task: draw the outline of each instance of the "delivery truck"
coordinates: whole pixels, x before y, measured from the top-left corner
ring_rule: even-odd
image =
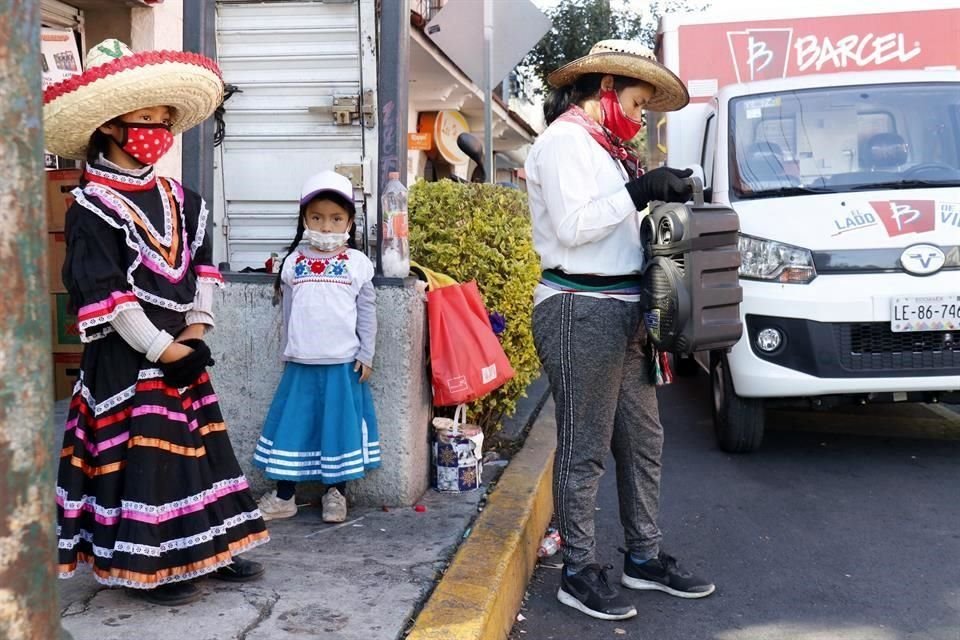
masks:
[[[698,361],[710,371],[715,432],[721,449],[732,452],[754,451],[762,442],[766,409],[790,404],[825,409],[843,403],[960,402],[960,70],[960,7],[954,2],[876,3],[845,12],[837,2],[820,11],[813,3],[730,15],[709,14],[667,15],[661,20],[656,55],[687,84],[692,103],[677,113],[648,115],[651,164],[693,168],[703,179],[707,201],[732,207],[739,215],[743,336],[733,348],[698,354]]]

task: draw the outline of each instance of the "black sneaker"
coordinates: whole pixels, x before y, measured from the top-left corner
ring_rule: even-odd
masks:
[[[129,594],[159,606],[181,606],[198,600],[202,594],[198,587],[190,582],[174,582],[151,589],[127,589]]]
[[[630,618],[637,614],[636,608],[625,600],[614,586],[609,583],[606,572],[611,566],[602,567],[596,563],[588,566],[572,576],[568,576],[565,567],[561,571],[561,584],[557,594],[559,601],[592,617],[604,620],[620,620]]]
[[[715,592],[715,585],[682,569],[675,558],[661,551],[657,557],[642,564],[635,563],[627,551],[620,549],[625,556],[623,573],[621,577],[621,585],[636,590],[658,590],[678,597],[692,599],[705,597]]]
[[[232,582],[246,582],[258,579],[264,574],[264,568],[260,563],[236,557],[231,563],[218,569],[210,575],[212,578]]]

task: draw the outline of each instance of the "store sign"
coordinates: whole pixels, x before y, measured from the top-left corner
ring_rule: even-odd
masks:
[[[418,132],[416,133],[408,133],[408,151],[431,151],[433,144],[433,137],[432,132]]]
[[[456,111],[439,111],[434,124],[433,137],[438,151],[445,160],[452,165],[466,165],[470,159],[457,145],[457,139],[461,133],[470,133],[469,125],[463,115]]]

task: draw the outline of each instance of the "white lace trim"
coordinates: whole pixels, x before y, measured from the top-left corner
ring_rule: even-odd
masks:
[[[108,518],[114,518],[121,516],[122,507],[112,508],[103,507],[97,504],[96,496],[90,496],[84,495],[81,500],[66,500],[67,492],[64,488],[57,486],[56,491],[57,497],[61,499],[64,510],[78,510],[82,509],[89,504],[94,510],[95,514]]]
[[[95,331],[87,331],[86,334],[88,339],[85,342],[93,342],[115,332],[111,324],[105,324],[107,325],[102,325]],[[83,338],[81,335],[81,341],[84,342]]]
[[[205,201],[201,196],[200,203],[200,209],[194,241],[191,245],[191,251],[194,256],[202,245],[206,231],[206,223],[208,216],[208,211]]]
[[[139,187],[143,187],[156,180],[155,172],[152,167],[144,175],[139,177],[131,173],[124,172],[119,166],[120,171],[105,171],[98,169],[92,165],[87,165],[86,172],[91,175],[103,178],[112,181]],[[101,155],[100,163],[104,161]]]
[[[58,541],[58,549],[71,550],[82,540],[91,544],[94,555],[101,558],[112,558],[115,552],[154,557],[159,557],[172,550],[181,550],[209,542],[226,534],[228,530],[252,520],[256,520],[262,517],[258,508],[226,519],[223,524],[214,526],[203,532],[194,535],[162,541],[159,546],[140,544],[119,540],[115,541],[113,548],[106,548],[92,544],[93,534],[86,530],[82,530],[71,539],[62,539]]]
[[[120,192],[104,185],[96,185],[109,190],[111,194],[136,211],[147,228],[148,233],[163,247],[168,248],[171,246],[173,238],[172,223],[172,213],[169,200],[165,195],[158,180],[157,190],[160,191],[160,198],[163,209],[164,231],[163,237],[152,224],[145,212],[138,207],[134,202]]]
[[[93,540],[93,533],[83,529],[71,539],[58,539],[58,549],[62,549],[69,550],[74,548],[82,540],[92,544]]]
[[[129,399],[135,394],[136,386],[135,384],[98,403],[94,399],[92,393],[84,383],[84,373],[81,369],[80,375],[74,388],[74,394],[79,392],[96,417],[100,415]],[[156,379],[163,377],[163,372],[158,368],[146,368],[139,371],[138,376],[138,380]]]
[[[143,503],[127,501],[121,501],[122,509],[153,516],[160,516],[179,509],[201,503],[213,503],[210,498],[221,498],[217,494],[226,489],[233,489],[224,495],[232,494],[237,488],[244,489],[247,485],[246,478],[242,475],[238,477],[217,482],[209,489],[180,500],[162,505],[150,505]]]
[[[99,583],[108,586],[120,586],[141,589],[152,589],[169,583],[192,580],[215,571],[232,563],[234,557],[270,541],[269,535],[262,538],[253,541],[236,550],[231,552],[231,557],[204,568],[178,575],[166,577],[148,584],[118,577],[110,577],[104,578],[94,573],[95,580]],[[62,572],[58,575],[62,579],[67,579],[73,576],[77,570]]]
[[[139,302],[135,301],[121,303],[115,306],[108,314],[99,316],[78,322],[78,327],[80,334],[81,342],[87,343],[92,342],[106,334],[98,335],[95,337],[87,336],[87,329],[111,322],[120,313],[126,310],[140,308]]]
[[[76,188],[72,193],[77,203],[93,213],[110,226],[116,229],[124,232],[126,245],[132,250],[136,252],[136,256],[127,271],[127,281],[132,287],[134,281],[133,274],[140,265],[142,260],[139,244],[131,239],[129,229],[104,212],[97,206],[87,199],[82,189]]]
[[[129,227],[125,224],[121,224],[87,199],[81,189],[77,188],[73,192],[76,202],[93,213],[110,226],[125,233],[125,244],[137,254],[127,272],[127,281],[137,298],[154,305],[180,312],[184,312],[192,309],[193,305],[192,301],[182,304],[171,301],[148,292],[134,285],[134,272],[142,264],[141,248],[140,243],[132,241]],[[104,337],[108,332],[91,336],[90,341]]]
[[[140,236],[135,223],[123,205],[126,199],[116,191],[102,185],[94,184],[88,184],[84,191],[97,197],[111,206],[111,210],[124,221],[125,231],[136,239],[138,253],[142,253],[148,256],[150,260],[148,267],[152,270],[159,270],[162,274],[173,280],[179,281],[184,275],[187,268],[189,267],[187,237],[185,226],[181,230],[182,241],[183,245],[181,251],[181,263],[179,268],[172,267]],[[148,232],[152,235],[155,231],[147,219],[146,214],[131,202],[130,204],[137,212],[148,227]],[[170,216],[169,201],[162,194],[161,199],[164,204],[164,215],[166,220]]]

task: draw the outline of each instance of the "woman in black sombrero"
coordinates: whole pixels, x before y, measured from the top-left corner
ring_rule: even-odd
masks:
[[[662,168],[641,175],[638,160],[626,143],[640,131],[643,110],[668,111],[682,108],[688,101],[687,89],[638,44],[610,39],[596,44],[588,55],[550,74],[551,90],[544,107],[548,127],[533,146],[525,165],[536,249],[544,272],[535,293],[533,328],[537,350],[550,381],[557,408],[558,443],[554,466],[554,508],[564,543],[564,562],[558,600],[595,618],[614,620],[636,616],[636,609],[608,580],[606,570],[596,563],[594,533],[596,496],[607,455],[612,450],[615,459],[620,511],[626,544],[621,584],[632,589],[655,589],[688,599],[712,594],[714,585],[679,568],[675,559],[660,550],[661,533],[657,525],[663,433],[642,319],[639,280],[644,258],[639,235],[639,221],[650,201],[685,202],[692,193],[684,180],[691,172]]]
[[[208,373],[211,353],[201,338],[213,324],[213,292],[223,281],[212,261],[211,240],[206,234],[207,208],[201,197],[171,179],[157,176],[153,166],[173,144],[173,136],[207,119],[222,101],[223,85],[215,63],[200,55],[182,52],[132,52],[117,40],[107,40],[89,51],[86,72],[47,88],[44,93],[45,148],[58,155],[86,161],[82,188],[74,191],[76,201],[66,214],[67,249],[62,278],[75,308],[84,351],[69,410],[57,481],[59,571],[62,577],[71,577],[79,564],[90,564],[98,583],[126,587],[157,604],[180,606],[201,596],[192,579],[208,575],[239,582],[261,576],[261,565],[236,557],[268,540],[266,528],[234,455]]]

